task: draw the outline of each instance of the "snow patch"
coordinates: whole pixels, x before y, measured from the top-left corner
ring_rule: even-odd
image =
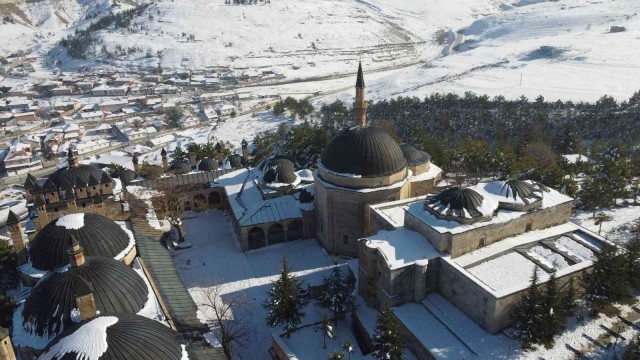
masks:
[[[72,353],[77,353],[76,358],[84,360],[98,360],[108,349],[106,329],[118,322],[118,318],[111,316],[105,316],[99,317],[89,321],[76,331],[60,340],[38,359],[43,360],[52,360],[55,358],[62,358],[65,354]]]
[[[80,229],[84,227],[84,213],[77,213],[75,214],[71,214],[60,217],[56,222],[56,226],[64,227],[68,230],[76,230]]]

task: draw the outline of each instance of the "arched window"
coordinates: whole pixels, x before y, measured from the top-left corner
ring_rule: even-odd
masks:
[[[197,210],[201,210],[206,208],[206,200],[207,200],[205,196],[201,194],[197,194],[194,198],[194,205]]]
[[[288,225],[287,232],[287,241],[291,241],[301,239],[303,238],[303,224],[301,220],[294,220]]]
[[[257,249],[265,246],[266,245],[265,238],[265,234],[263,229],[259,227],[254,227],[249,231],[248,238],[248,242],[249,250]]]
[[[268,236],[268,244],[270,245],[280,243],[284,243],[285,239],[284,229],[282,225],[278,223],[272,225],[269,229]]]

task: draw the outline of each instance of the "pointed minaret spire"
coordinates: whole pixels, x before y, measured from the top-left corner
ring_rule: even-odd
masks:
[[[364,78],[362,69],[361,62],[359,62],[358,72],[357,76],[356,87],[356,94],[354,104],[353,106],[355,118],[355,125],[360,126],[366,126],[366,113],[368,105],[365,99],[365,89]]]
[[[84,253],[79,243],[78,243],[74,234],[71,234],[67,242],[67,253],[69,261],[72,266],[76,267],[84,265],[85,261]]]
[[[69,146],[68,153],[68,159],[67,157],[69,167],[77,167],[78,165],[78,161],[77,157],[74,153],[72,148],[70,144]]]

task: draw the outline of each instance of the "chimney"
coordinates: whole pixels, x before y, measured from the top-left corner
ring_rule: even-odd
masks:
[[[223,158],[223,154],[222,152],[223,148],[220,142],[217,142],[215,146],[215,153],[216,153],[215,157],[218,162],[221,162]]]
[[[134,171],[138,176],[140,168],[139,164],[139,160],[136,154],[135,156],[135,153],[132,159],[133,167],[134,167]]]
[[[84,278],[80,274],[76,279],[74,296],[75,296],[76,307],[80,313],[80,321],[91,319],[97,316],[97,311],[95,301],[93,294],[93,289],[91,283]]]
[[[76,155],[73,152],[71,145],[70,144],[68,151],[68,159],[67,157],[69,167],[78,167],[78,159]]]
[[[77,267],[81,266],[85,264],[85,258],[84,253],[79,243],[78,243],[74,234],[71,234],[68,241],[67,253],[69,262],[73,267]]]
[[[7,360],[16,360],[16,356],[13,348],[8,329],[0,327],[0,359]]]
[[[169,166],[168,163],[168,159],[166,150],[163,148],[162,147],[161,154],[163,170],[166,172]]]
[[[23,236],[23,230],[20,224],[20,219],[14,212],[10,210],[8,216],[6,224],[9,229],[14,248],[17,256],[19,265],[26,263],[27,256],[26,252],[26,248]]]
[[[241,143],[242,149],[242,156],[246,163],[247,162],[248,164],[249,157],[249,153],[248,144],[246,140],[244,138]]]
[[[195,151],[192,147],[189,151],[189,157],[192,168],[195,168],[197,164],[197,160]]]
[[[366,126],[366,113],[368,105],[365,99],[365,87],[363,73],[361,63],[359,63],[356,85],[356,95],[353,107],[354,111],[355,119],[355,125],[360,126]]]

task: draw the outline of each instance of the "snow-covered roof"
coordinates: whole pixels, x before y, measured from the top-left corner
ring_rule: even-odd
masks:
[[[565,154],[561,156],[569,163],[572,164],[579,162],[591,164],[595,163],[595,161],[583,155],[579,154]]]
[[[424,260],[429,260],[437,257],[441,254],[432,246],[430,242],[419,233],[401,227],[391,231],[383,230],[374,235],[368,237],[361,240],[366,242],[366,246],[370,248],[376,248],[381,252],[385,259],[389,268],[393,269]]]
[[[287,219],[302,218],[302,213],[298,206],[298,200],[291,195],[285,195],[274,198],[264,199],[255,179],[260,173],[254,170],[241,169],[224,175],[217,180],[217,184],[224,187],[235,216],[241,226],[248,226],[279,221]]]

